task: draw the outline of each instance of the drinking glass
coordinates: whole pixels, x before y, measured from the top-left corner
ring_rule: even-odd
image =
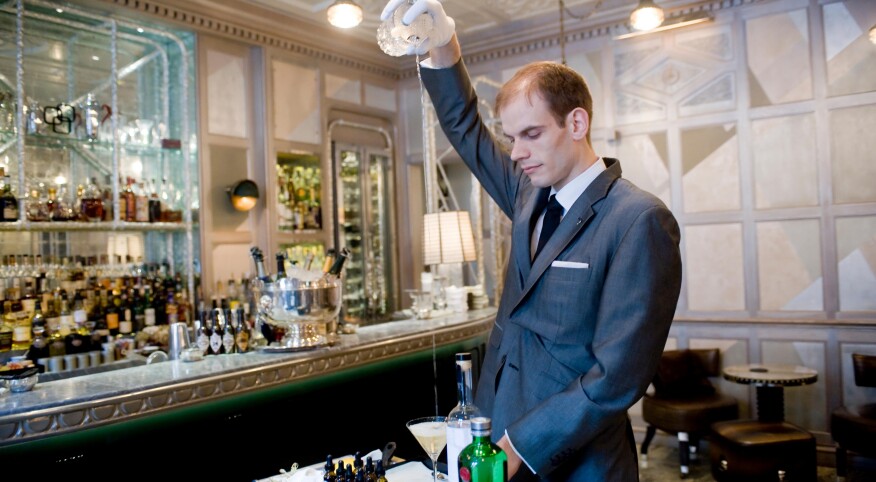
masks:
[[[437,461],[438,457],[446,445],[446,417],[442,416],[431,416],[413,419],[405,424],[409,430],[429,456],[432,461],[433,477],[433,482],[437,482],[438,478],[437,473]]]

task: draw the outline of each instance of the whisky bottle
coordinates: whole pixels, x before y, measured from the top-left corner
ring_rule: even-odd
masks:
[[[507,456],[504,451],[490,440],[491,430],[491,419],[484,417],[476,417],[470,420],[473,442],[462,450],[458,458],[458,473],[460,482],[505,482],[507,478]]]
[[[222,342],[224,353],[228,354],[232,354],[236,352],[235,336],[236,334],[231,312],[227,307],[227,300],[222,299],[220,305],[225,317],[225,329],[222,338]]]
[[[1,189],[0,187],[0,213],[2,213],[2,218],[0,218],[3,222],[13,222],[18,221],[19,215],[19,204],[12,190],[12,185],[9,176],[3,173],[3,184]]]
[[[448,475],[451,482],[459,482],[458,463],[458,457],[461,451],[472,442],[470,422],[472,418],[481,416],[479,409],[473,404],[472,359],[471,353],[466,352],[455,354],[457,385],[458,404],[452,409],[447,418],[447,449]]]
[[[210,340],[212,333],[210,321],[210,311],[203,309],[199,311],[200,322],[196,332],[195,342],[204,355],[210,354]]]

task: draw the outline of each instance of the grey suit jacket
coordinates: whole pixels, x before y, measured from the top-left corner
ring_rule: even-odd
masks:
[[[496,321],[490,337],[476,392],[475,404],[492,419],[493,437],[497,441],[506,431],[514,447],[541,478],[549,480],[638,480],[638,466],[627,411],[643,394],[653,378],[673,318],[681,284],[680,235],[676,219],[661,201],[622,178],[618,160],[606,158],[607,170],[600,174],[571,207],[537,259],[530,261],[530,235],[536,219],[547,204],[549,188],[536,188],[489,133],[478,113],[476,96],[462,61],[448,69],[423,69],[422,76],[445,134],[487,191],[512,222],[512,250]],[[557,266],[554,261],[579,263],[573,267]]]

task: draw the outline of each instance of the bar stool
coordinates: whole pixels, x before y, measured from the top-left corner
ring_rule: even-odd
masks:
[[[813,482],[817,481],[816,441],[811,433],[784,420],[784,387],[811,384],[817,380],[817,371],[804,367],[757,364],[724,368],[724,378],[738,383],[755,385],[757,389],[757,409],[758,419],[714,423],[711,428],[710,457],[713,478],[719,482],[772,482],[776,481]]]

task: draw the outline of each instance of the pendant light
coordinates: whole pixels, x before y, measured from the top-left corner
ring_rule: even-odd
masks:
[[[660,26],[664,20],[664,14],[662,9],[651,0],[640,0],[638,7],[630,14],[630,22],[633,29],[642,31],[651,30]]]
[[[353,0],[336,0],[327,10],[327,18],[329,23],[335,27],[347,29],[358,26],[363,21],[363,9]]]

